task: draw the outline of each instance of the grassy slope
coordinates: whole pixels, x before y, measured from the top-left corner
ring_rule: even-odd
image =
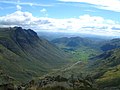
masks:
[[[112,68],[107,71],[98,79],[96,81],[100,86],[105,87],[112,87],[110,86],[114,87],[112,86],[116,87],[114,86],[119,86],[120,82],[120,65],[119,65],[117,66],[116,66]]]
[[[97,83],[102,87],[110,87],[119,86],[120,80],[120,49],[114,49],[116,50],[112,50],[104,53],[94,58],[93,60],[95,60],[91,65],[87,67],[88,70],[87,71],[92,74],[94,78],[95,78]]]
[[[23,30],[22,32],[17,31],[17,28],[6,28],[6,29],[1,28],[0,31],[0,61],[1,71],[9,76],[14,78],[16,80],[21,82],[25,82],[35,77],[48,73],[51,69],[59,67],[65,63],[66,62],[64,58],[65,58],[65,54],[53,45],[47,41],[43,39],[37,39],[37,36],[31,36],[34,34],[30,34],[31,32],[32,31],[27,32],[29,31]],[[1,77],[3,75],[1,74],[0,74]]]

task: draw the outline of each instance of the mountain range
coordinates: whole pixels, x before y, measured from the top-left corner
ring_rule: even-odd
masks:
[[[27,30],[20,27],[15,27],[13,28],[0,28],[0,76],[2,77],[0,81],[1,81],[0,83],[8,83],[7,80],[5,80],[6,77],[10,77],[12,80],[21,82],[25,82],[35,77],[37,77],[43,75],[47,73],[51,70],[55,68],[61,67],[63,65],[68,61],[64,60],[66,59],[66,55],[58,48],[54,45],[48,41],[42,38],[39,38],[37,34],[37,33],[30,29]]]
[[[120,40],[119,38],[111,39],[100,39],[94,38],[78,37],[66,37],[56,38],[50,41],[47,40],[37,34],[37,33],[30,29],[24,29],[21,27],[12,27],[14,28],[8,27],[10,28],[0,28],[0,86],[5,85],[10,83],[14,83],[16,85],[20,85],[24,83],[25,88],[26,87],[25,85],[32,80],[37,80],[37,85],[42,83],[38,80],[43,77],[44,83],[49,77],[51,84],[47,84],[57,89],[53,89],[53,90],[57,90],[61,89],[58,87],[56,88],[56,83],[62,85],[62,88],[68,86],[70,87],[69,83],[74,84],[74,82],[69,82],[70,79],[71,78],[77,82],[78,81],[79,81],[79,85],[83,85],[83,86],[78,89],[77,83],[76,85],[78,90],[81,90],[80,88],[84,87],[84,89],[83,90],[115,90],[119,90],[120,84]],[[49,90],[51,88],[46,85],[45,86],[45,90]],[[76,90],[76,89],[69,88],[67,89],[63,89],[66,90]],[[94,83],[90,80],[87,80],[89,76],[89,79],[93,79]],[[59,80],[63,80],[63,82],[59,82]],[[34,84],[33,85],[33,87],[37,87]],[[87,87],[85,83],[87,83],[88,87]],[[51,78],[53,79],[55,80],[51,80]],[[41,90],[41,86],[40,89],[37,90]],[[42,89],[44,90],[44,86]],[[47,79],[46,78],[45,76],[47,76]],[[69,79],[68,76],[70,77]],[[77,76],[75,77],[72,76]],[[90,88],[88,89],[85,88]],[[35,89],[30,89],[33,90]]]

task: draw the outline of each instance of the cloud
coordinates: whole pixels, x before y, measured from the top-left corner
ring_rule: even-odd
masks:
[[[13,13],[5,16],[0,17],[0,25],[3,26],[9,26],[7,27],[12,26],[21,26],[25,28],[30,28],[35,29],[32,27],[38,27],[39,29],[39,25],[43,25],[44,23],[44,25],[49,23],[48,20],[46,20],[34,17],[31,13],[27,12],[25,12],[17,11]]]
[[[89,9],[83,11],[90,12],[97,12],[94,10],[87,10]]]
[[[48,4],[37,3],[29,2],[22,2],[19,0],[0,0],[0,4],[1,3],[13,4],[18,5],[23,5],[36,6],[49,7],[54,5]]]
[[[47,11],[45,8],[41,9],[40,11],[43,15],[43,16],[47,17],[48,16]]]
[[[120,30],[120,26],[118,27],[112,27],[112,30]]]
[[[18,11],[22,9],[23,8],[19,5],[16,5],[16,7]]]
[[[83,3],[87,3],[95,6],[92,6],[100,9],[111,10],[111,11],[120,12],[120,6],[119,8],[120,4],[120,0],[59,0],[57,1],[66,2],[74,2]]]
[[[40,12],[44,12],[43,13],[48,11],[44,8],[40,10]]]
[[[9,14],[5,16],[0,17],[0,26],[2,27],[19,26],[23,27],[24,28],[28,28],[26,29],[30,28],[37,31],[46,31],[55,32],[59,32],[80,33],[92,34],[99,35],[116,36],[120,36],[120,29],[119,31],[120,26],[119,25],[120,23],[116,22],[112,20],[105,19],[102,17],[97,16],[83,15],[78,17],[80,18],[73,18],[63,19],[59,19],[44,17],[34,17],[31,13],[27,12],[17,11],[11,14]]]

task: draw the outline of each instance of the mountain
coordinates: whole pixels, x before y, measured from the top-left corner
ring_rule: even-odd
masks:
[[[120,48],[120,38],[116,38],[111,40],[110,40],[102,43],[101,49],[104,51],[112,50],[113,49]]]
[[[112,50],[113,49],[120,48],[120,38],[108,39],[94,38],[89,38],[85,37],[87,38],[83,37],[61,37],[63,38],[58,38],[51,41],[54,43],[58,46],[63,46],[63,45],[67,47],[73,48],[76,49],[74,48],[79,48],[83,46],[95,49],[98,49],[104,52],[105,51]]]
[[[73,37],[67,38],[69,37],[62,37],[64,38],[60,38],[52,40],[53,43],[58,44],[65,44],[66,46],[73,47],[86,46],[90,46],[91,44],[91,40],[86,38],[77,37]]]
[[[88,34],[79,33],[71,32],[73,33],[65,32],[57,32],[43,31],[38,32],[40,31],[37,32],[38,36],[43,37],[48,40],[50,41],[58,38],[68,37],[68,38],[72,37],[76,37],[89,38],[95,40],[99,40],[100,41],[105,40],[109,40],[115,38],[115,37],[110,36],[112,37],[107,36],[103,36]]]
[[[39,38],[37,34],[37,33],[30,29],[26,30],[27,29],[23,29],[20,27],[16,27],[12,28],[0,28],[0,76],[7,76],[11,78],[16,81],[21,82],[25,82],[35,77],[37,77],[47,73],[52,69],[60,67],[60,66],[65,64],[67,62],[66,59],[66,55],[59,49],[54,45],[48,41],[42,38]],[[0,82],[2,79],[3,78],[0,78]],[[0,83],[5,83],[3,82],[2,82]]]
[[[120,84],[119,85],[120,81],[120,49],[118,48],[119,49],[114,49],[103,53],[103,54],[97,56],[91,59],[91,64],[89,64],[88,68],[87,66],[88,72],[89,72],[91,73],[96,80],[96,81],[100,87],[104,87],[109,88],[105,90],[118,90],[116,89],[109,89],[114,87],[115,88],[117,87],[118,88]]]

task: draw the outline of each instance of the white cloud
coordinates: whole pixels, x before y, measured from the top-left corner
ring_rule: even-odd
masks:
[[[109,10],[117,12],[120,12],[120,0],[59,0],[57,1],[68,2],[81,2],[90,4],[95,5],[94,7],[101,9]]]
[[[23,8],[19,5],[16,5],[16,7],[18,11],[22,9]]]
[[[47,17],[48,16],[47,11],[45,8],[41,9],[40,11],[43,15],[43,16]]]
[[[25,12],[17,11],[13,13],[5,16],[0,17],[0,25],[3,26],[20,26],[28,28],[30,28],[34,26],[35,28],[35,26],[38,27],[40,25],[44,24],[44,25],[48,23],[50,23],[46,20],[40,19],[33,16],[32,15],[31,13],[27,12]]]
[[[48,4],[43,4],[39,3],[27,2],[21,2],[20,0],[16,1],[18,0],[0,0],[1,3],[13,4],[18,5],[25,5],[34,6],[38,6],[49,7],[54,5]]]
[[[11,26],[20,26],[24,28],[29,28],[33,29],[37,31],[41,30],[50,31],[55,32],[53,31],[64,32],[70,32],[68,33],[72,32],[81,33],[94,34],[99,35],[116,36],[120,36],[120,32],[119,27],[120,29],[120,23],[117,22],[117,24],[115,21],[102,18],[102,17],[97,16],[83,15],[78,18],[59,19],[43,17],[37,18],[39,17],[34,17],[31,13],[27,12],[17,11],[11,14],[9,14],[5,16],[0,17],[0,26],[8,27]]]
[[[40,12],[44,12],[43,13],[48,11],[44,8],[40,10]]]

